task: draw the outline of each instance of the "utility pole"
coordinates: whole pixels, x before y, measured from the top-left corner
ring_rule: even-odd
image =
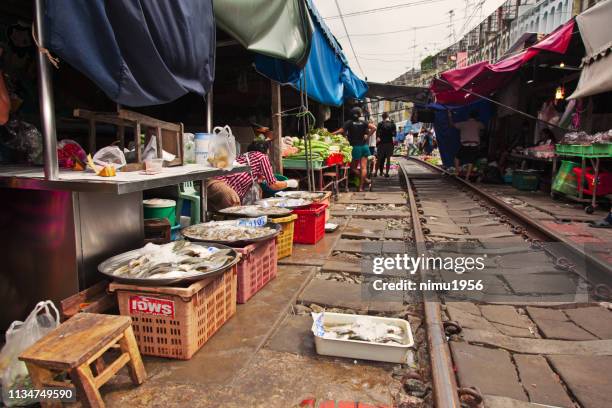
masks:
[[[416,27],[414,27],[413,30],[413,49],[412,68],[413,66],[412,73],[412,83],[416,82],[415,81],[415,77],[416,53]]]
[[[451,10],[448,12],[449,16],[449,23],[450,37],[452,41],[453,46],[454,45],[456,40],[456,36],[453,22],[454,14],[455,14],[454,10]]]

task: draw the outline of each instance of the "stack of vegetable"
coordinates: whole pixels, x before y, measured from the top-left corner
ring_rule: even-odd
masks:
[[[341,135],[333,135],[325,129],[314,129],[308,136],[310,143],[312,154],[307,157],[311,160],[319,160],[323,161],[327,159],[331,153],[341,153],[344,158],[344,162],[350,162],[352,159],[352,148],[346,138]],[[283,157],[294,160],[307,160],[306,146],[303,139],[288,136],[283,138]]]

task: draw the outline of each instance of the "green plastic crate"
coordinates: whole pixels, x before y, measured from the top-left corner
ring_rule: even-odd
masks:
[[[604,155],[604,157],[612,157],[612,144],[608,143],[604,144],[595,144],[591,147],[593,147],[593,153],[597,155]]]
[[[534,191],[538,189],[539,184],[540,180],[540,176],[538,172],[534,171],[522,170],[515,170],[513,173],[512,183],[513,187],[519,190],[528,191]]]
[[[574,156],[579,157],[612,157],[612,144],[604,144],[582,145],[566,145],[560,144],[556,146],[556,153],[560,155]]]
[[[307,164],[306,160],[283,159],[283,167],[289,169],[300,169],[307,170]],[[310,161],[312,168],[317,169],[321,169],[323,166],[323,160],[314,160]]]

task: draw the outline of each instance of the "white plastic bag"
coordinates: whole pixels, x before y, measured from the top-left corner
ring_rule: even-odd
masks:
[[[100,166],[104,167],[110,165],[114,165],[115,169],[119,169],[126,165],[126,159],[124,154],[119,147],[115,146],[107,146],[97,151],[93,157],[94,163]]]
[[[250,173],[252,181],[252,185],[245,195],[242,200],[242,205],[253,205],[262,198],[262,191],[257,181],[254,177],[251,170]],[[246,153],[247,164],[250,166],[250,162],[249,153]]]
[[[196,162],[195,145],[195,135],[191,133],[184,133],[183,138],[183,151],[184,163],[188,164],[192,164]]]
[[[14,400],[8,400],[8,391],[12,389],[27,389],[32,388],[27,369],[24,363],[17,358],[22,352],[59,325],[60,321],[60,316],[58,311],[52,301],[47,301],[39,302],[34,309],[24,321],[14,321],[6,332],[6,342],[0,353],[1,380],[2,386],[2,399],[4,404],[8,406],[21,406],[35,403],[26,399]]]
[[[235,138],[229,126],[222,127],[216,127],[213,129],[213,133],[209,142],[209,150],[207,159],[211,166],[216,168],[229,170],[233,169],[233,165],[236,158],[236,143]]]

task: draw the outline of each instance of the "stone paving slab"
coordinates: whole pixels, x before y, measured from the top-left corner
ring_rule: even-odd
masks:
[[[382,241],[382,253],[387,254],[404,254],[408,252],[409,248],[408,243],[399,241]]]
[[[272,337],[265,347],[267,349],[282,352],[293,353],[293,354],[314,356],[316,354],[313,335],[311,329],[313,321],[311,315],[296,316],[298,315],[289,315]]]
[[[340,227],[334,233],[326,233],[324,237],[315,245],[293,244],[293,252],[291,256],[284,258],[278,260],[279,265],[303,265],[320,266],[324,264],[325,260],[331,253],[332,248],[336,242],[341,237],[341,233],[347,220],[343,220],[339,223]]]
[[[516,294],[575,294],[577,291],[577,285],[575,281],[576,277],[566,273],[536,274],[515,274],[509,273],[504,275],[504,278]]]
[[[612,312],[609,310],[599,306],[588,307],[573,309],[566,309],[564,311],[569,318],[578,325],[601,339],[612,339]]]
[[[544,339],[532,339],[506,336],[501,334],[483,330],[465,329],[462,332],[463,339],[471,343],[483,344],[488,346],[500,348],[523,354],[569,355],[592,356],[605,356],[612,355],[612,340],[573,341]]]
[[[492,395],[484,395],[485,407],[488,408],[544,408],[541,404],[537,404],[533,403],[516,400],[511,398]]]
[[[533,355],[526,355],[514,354],[514,360],[517,367],[522,384],[529,396],[530,402],[558,407],[569,408],[573,408],[573,403],[564,389],[557,376],[552,370],[544,357]]]
[[[324,280],[315,278],[311,281],[298,298],[299,303],[307,305],[314,303],[326,307],[333,307],[346,308],[358,310],[367,310],[367,305],[368,301],[363,299],[361,285],[349,283]]]
[[[379,219],[384,218],[409,218],[410,216],[409,211],[390,210],[370,211],[357,211],[339,210],[331,209],[331,215],[338,217],[345,217],[349,216],[355,218],[375,218]]]
[[[585,408],[607,408],[612,407],[612,393],[610,390],[610,384],[612,384],[612,356],[606,356],[591,357],[563,356],[559,355],[557,356],[548,356],[549,361],[571,391],[576,397],[581,406]]]
[[[569,320],[562,310],[551,309],[532,307],[527,307],[527,311],[532,319],[546,338],[552,339],[571,340],[594,340],[597,338]]]
[[[383,220],[368,219],[355,218],[356,219],[350,219],[346,227],[360,228],[378,231],[386,230],[387,222]]]
[[[402,229],[398,229],[396,230],[385,230],[383,234],[383,238],[389,240],[402,240],[406,238],[410,235],[410,232],[406,230]]]
[[[455,307],[454,303],[447,303],[446,308],[447,313],[449,314],[450,320],[458,322],[463,328],[468,328],[488,331],[497,332],[499,331],[486,319],[479,315],[469,313],[465,311],[460,307]],[[457,302],[458,304],[463,302]]]
[[[480,308],[482,315],[491,322],[495,323],[499,323],[504,325],[527,329],[531,328],[533,324],[527,316],[519,314],[515,308],[511,306],[499,305],[482,305]]]
[[[505,396],[519,400],[528,401],[526,394],[521,385],[509,353],[503,350],[498,350],[452,341],[450,346],[457,371],[458,382],[461,387],[477,387],[484,394],[488,394]]]
[[[380,254],[382,250],[382,242],[378,241],[357,240],[343,239],[339,239],[333,248],[334,251],[338,251],[351,253],[366,254]]]

